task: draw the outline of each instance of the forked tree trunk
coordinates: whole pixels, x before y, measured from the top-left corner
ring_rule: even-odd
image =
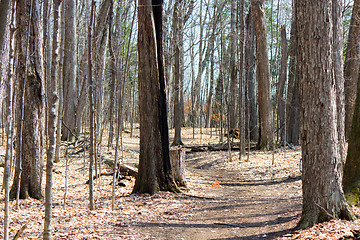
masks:
[[[133,192],[138,193],[148,193],[153,194],[161,190],[167,190],[174,191],[178,189],[173,179],[169,153],[169,140],[167,120],[167,113],[164,68],[163,62],[162,21],[163,0],[139,0],[138,17],[138,42],[139,64],[139,101],[140,123],[140,149],[139,170],[134,187]]]
[[[303,203],[302,218],[298,224],[298,228],[307,228],[317,223],[327,221],[333,218],[355,219],[355,216],[345,199],[342,187],[342,148],[341,144],[343,136],[339,131],[344,132],[344,128],[339,128],[339,108],[341,104],[341,79],[337,79],[334,73],[338,71],[341,72],[339,61],[340,54],[333,52],[339,50],[337,46],[341,28],[337,19],[341,19],[338,9],[341,4],[341,0],[325,0],[321,1],[301,0],[296,0],[295,6],[298,36],[297,48],[298,64],[298,75],[300,83],[300,95],[301,109],[300,114],[302,122],[301,134],[302,140],[303,178]]]
[[[267,37],[265,12],[264,11],[264,0],[252,0],[251,3],[252,11],[254,18],[254,22],[256,38],[256,73],[258,84],[258,94],[259,116],[259,122],[261,130],[260,143],[259,149],[268,150],[272,149],[273,143],[273,118],[272,107],[271,92],[270,75],[268,55]]]

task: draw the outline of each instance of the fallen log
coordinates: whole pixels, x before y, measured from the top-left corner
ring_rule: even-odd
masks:
[[[117,170],[122,175],[127,176],[131,176],[136,177],[138,173],[138,169],[129,165],[125,164],[118,163]],[[115,165],[115,161],[111,159],[104,159],[104,163],[108,165],[111,169],[115,170],[114,165]]]
[[[198,152],[217,151],[228,151],[229,149],[229,145],[231,148],[231,150],[238,151],[239,151],[240,147],[240,146],[239,142],[234,142],[228,143],[230,142],[223,142],[225,143],[214,144],[204,145],[188,146],[184,146],[184,148],[191,152]],[[256,144],[254,143],[252,143],[250,147],[250,150],[256,150]],[[249,147],[245,147],[246,152],[248,148]]]

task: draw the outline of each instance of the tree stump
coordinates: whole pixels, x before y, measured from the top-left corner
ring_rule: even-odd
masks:
[[[184,162],[185,158],[185,150],[180,147],[181,148],[171,148],[170,151],[170,156],[172,171],[174,179],[178,186],[182,186],[186,187],[185,172],[185,166]]]

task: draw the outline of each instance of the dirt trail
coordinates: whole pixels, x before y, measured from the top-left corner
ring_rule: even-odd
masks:
[[[296,225],[301,209],[301,182],[297,172],[299,159],[298,154],[290,152],[285,159],[271,168],[271,154],[258,153],[253,155],[250,162],[240,162],[235,155],[230,163],[226,153],[215,153],[187,154],[186,164],[190,191],[185,194],[206,197],[202,198],[193,197],[193,201],[196,201],[195,207],[182,218],[164,222],[141,223],[132,225],[144,238],[155,239],[270,239],[288,232]],[[275,156],[280,158],[282,152]]]

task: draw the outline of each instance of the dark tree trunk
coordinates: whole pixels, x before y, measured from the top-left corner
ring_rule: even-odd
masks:
[[[238,93],[237,69],[236,67],[237,63],[236,58],[237,43],[236,26],[237,22],[236,21],[236,1],[231,1],[231,12],[230,23],[231,27],[230,34],[230,93],[229,112],[230,128],[236,128],[237,123],[236,114],[236,105]]]
[[[360,66],[360,54],[359,50],[360,32],[360,0],[354,0],[352,16],[349,31],[345,62],[344,68],[345,86],[345,108],[346,112],[345,119],[345,130],[346,136],[350,135],[351,124],[353,119],[354,106],[355,102],[359,70]]]
[[[250,9],[245,21],[246,32],[245,43],[245,63],[244,61],[245,69],[245,81],[247,81],[248,89],[248,101],[247,105],[249,117],[250,140],[254,141],[258,140],[258,128],[257,121],[258,119],[256,99],[256,89],[254,76],[255,60],[255,39],[254,26],[253,15],[250,7]]]
[[[167,113],[163,57],[162,34],[162,20],[163,0],[140,0],[138,11],[138,42],[139,64],[139,101],[140,123],[140,148],[139,171],[133,191],[137,193],[148,193],[153,194],[161,190],[168,190],[173,191],[178,189],[172,176],[172,172],[169,153],[169,140],[167,120]]]
[[[174,66],[173,70],[174,78],[174,119],[175,131],[174,142],[171,144],[174,146],[183,145],[181,138],[181,124],[182,120],[180,96],[182,93],[180,86],[180,81],[182,69],[181,71],[180,67],[180,39],[181,41],[180,33],[182,25],[181,14],[182,9],[181,5],[181,1],[177,0],[174,5],[173,23],[174,45]]]
[[[288,87],[288,91],[287,98],[290,102],[287,106],[287,117],[288,121],[287,136],[287,141],[292,144],[298,145],[299,143],[299,102],[299,83],[297,75],[296,62],[296,22],[297,21],[293,20],[291,28],[291,37],[290,42],[291,42],[289,50],[289,57],[290,59],[289,64]]]
[[[360,170],[360,81],[358,81],[357,91],[357,95],[355,105],[353,119],[351,126],[351,130],[348,147],[348,152],[344,169],[343,187],[347,201],[352,205],[358,205],[360,201],[360,174],[359,176]]]
[[[298,228],[307,228],[317,223],[327,221],[333,218],[355,219],[355,216],[345,199],[342,187],[342,172],[341,139],[342,135],[339,128],[339,99],[336,95],[341,95],[340,86],[334,73],[341,70],[338,63],[340,54],[334,53],[338,48],[334,45],[338,44],[338,35],[341,28],[337,19],[341,19],[340,12],[336,10],[340,6],[341,0],[308,1],[296,0],[295,6],[298,36],[297,46],[298,66],[298,74],[300,85],[300,95],[301,109],[300,114],[302,122],[301,135],[302,139],[303,179],[303,203],[302,218],[298,224]]]
[[[31,1],[19,0],[16,6],[16,14],[17,30],[15,38],[16,42],[16,68],[17,90],[18,88],[17,106],[20,110],[16,117],[16,134],[17,138],[16,147],[16,164],[15,177],[10,194],[13,199],[16,196],[18,184],[20,180],[20,198],[32,197],[38,199],[42,199],[42,190],[41,186],[42,180],[43,163],[44,131],[44,117],[45,95],[43,71],[42,46],[39,11],[39,4],[37,0]],[[31,21],[29,24],[30,15],[31,13]],[[26,62],[28,63],[26,68]]]
[[[280,73],[278,85],[277,102],[278,106],[277,113],[279,125],[278,127],[280,131],[280,140],[281,144],[284,144],[285,138],[285,99],[284,92],[287,76],[287,60],[288,56],[287,51],[287,47],[286,30],[284,25],[280,28],[281,34],[281,60]]]
[[[64,17],[65,23],[64,45],[63,68],[63,113],[62,120],[65,127],[61,127],[62,133],[62,140],[67,140],[77,136],[72,135],[76,133],[75,92],[76,70],[77,51],[76,48],[76,7],[75,0],[67,0],[63,2],[65,11]]]
[[[273,143],[273,120],[272,105],[271,94],[270,73],[269,66],[268,53],[266,23],[264,8],[264,0],[252,0],[251,5],[254,18],[254,22],[256,38],[256,69],[258,85],[258,93],[259,115],[259,122],[261,130],[260,144],[259,148],[264,150],[268,150],[272,149]]]
[[[8,25],[8,20],[7,22],[9,7],[10,9],[10,0],[1,0],[0,3],[0,49],[2,49],[6,33],[6,28]]]

